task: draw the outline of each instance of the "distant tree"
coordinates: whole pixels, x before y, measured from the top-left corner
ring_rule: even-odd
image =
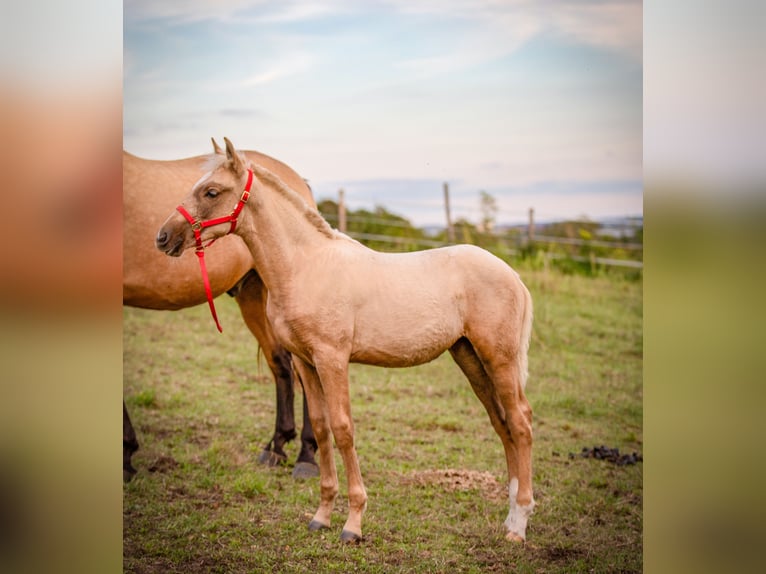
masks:
[[[324,218],[334,226],[337,226],[338,212],[339,211],[338,204],[334,201],[329,199],[325,199],[318,202],[317,206],[319,211]]]
[[[398,250],[412,250],[418,247],[417,240],[425,238],[423,230],[413,226],[411,222],[406,218],[391,212],[382,206],[375,206],[372,211],[365,209],[347,210],[347,233],[353,236],[357,235],[362,243],[372,248],[385,251]],[[334,200],[326,199],[318,202],[318,209],[322,215],[333,227],[337,228],[338,220],[338,205]],[[368,236],[384,236],[407,239],[393,244],[389,241],[374,239]]]
[[[481,189],[480,194],[480,199],[481,219],[479,227],[480,230],[486,233],[491,233],[495,225],[498,208],[496,199],[489,193]]]
[[[464,218],[460,218],[454,222],[453,227],[454,225],[456,239],[458,243],[468,243],[472,244],[476,242],[476,237],[479,236],[479,231],[476,226],[466,219]]]

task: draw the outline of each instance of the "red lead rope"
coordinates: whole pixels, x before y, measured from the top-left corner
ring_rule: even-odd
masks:
[[[230,222],[231,226],[227,234],[233,233],[236,228],[238,217],[250,195],[250,191],[253,179],[253,174],[252,170],[248,170],[248,180],[242,195],[239,201],[230,215],[206,221],[197,221],[181,204],[176,208],[190,224],[194,234],[196,245],[195,252],[198,258],[204,283],[207,300],[214,320],[219,331],[223,331],[218,319],[213,299],[212,292],[204,258],[204,249],[214,243],[216,237],[204,246],[201,239],[201,231],[205,228],[221,224]]]

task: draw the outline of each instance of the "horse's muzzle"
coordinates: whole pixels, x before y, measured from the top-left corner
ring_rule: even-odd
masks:
[[[171,241],[171,235],[166,232],[162,227],[155,238],[156,247],[167,255],[177,257],[181,255],[183,251],[182,247],[183,243],[183,237],[177,237],[175,241]]]

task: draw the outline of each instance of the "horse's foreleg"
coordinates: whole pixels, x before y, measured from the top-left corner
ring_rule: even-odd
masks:
[[[362,477],[354,442],[354,425],[351,415],[348,382],[348,360],[334,356],[326,360],[317,359],[317,370],[326,399],[329,416],[329,423],[337,446],[343,459],[347,474],[349,509],[348,517],[341,534],[341,541],[352,543],[362,540],[362,516],[366,508],[367,496]]]
[[[136,469],[132,465],[131,458],[133,453],[137,451],[139,447],[135,432],[128,414],[125,404],[123,400],[123,482],[129,482],[136,473]]]
[[[338,493],[338,480],[334,457],[332,439],[329,421],[328,406],[317,372],[314,368],[298,358],[294,358],[294,365],[303,383],[305,397],[308,402],[308,410],[319,450],[320,488],[320,505],[309,525],[309,530],[317,530],[329,527],[334,503]]]
[[[276,418],[274,434],[259,458],[259,462],[272,465],[287,461],[284,444],[297,437],[294,413],[294,385],[290,354],[277,343],[270,324],[266,317],[267,291],[258,274],[253,271],[246,275],[230,293],[235,297],[246,325],[258,341],[275,380],[277,400]],[[310,427],[306,432],[306,424],[310,424],[304,418],[304,429],[299,463],[293,473],[295,478],[305,478],[319,474],[314,457],[316,446]],[[310,436],[312,440],[307,443],[306,435]]]

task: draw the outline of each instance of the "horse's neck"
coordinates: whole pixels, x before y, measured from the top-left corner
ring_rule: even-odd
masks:
[[[300,265],[299,260],[311,259],[313,251],[321,248],[324,243],[331,240],[308,219],[303,211],[280,192],[269,188],[261,189],[260,204],[251,209],[252,227],[243,229],[241,235],[252,253],[256,268],[272,296],[279,297],[290,285],[294,274]]]

